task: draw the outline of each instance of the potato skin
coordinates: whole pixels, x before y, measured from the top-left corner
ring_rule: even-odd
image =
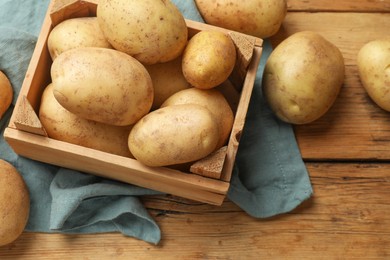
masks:
[[[215,119],[218,124],[219,132],[220,137],[217,145],[215,149],[218,149],[225,145],[228,139],[233,125],[234,119],[234,115],[232,110],[229,104],[225,98],[222,93],[215,89],[203,90],[195,88],[190,88],[178,92],[174,94],[170,97],[163,103],[161,107],[183,104],[197,104],[202,106],[206,108],[214,115]]]
[[[10,82],[7,76],[1,71],[0,72],[0,101],[1,99],[0,106],[0,120],[4,114],[7,110],[8,108],[11,104],[13,99],[13,90]]]
[[[218,126],[212,114],[205,108],[199,105],[193,104],[184,104],[161,108],[150,113],[144,117],[135,125],[130,133],[128,141],[129,149],[136,159],[147,166],[166,166],[185,163],[197,160],[206,156],[215,150],[219,137]]]
[[[25,229],[28,220],[30,209],[30,198],[28,189],[21,175],[14,166],[4,160],[0,159],[0,225],[0,247],[11,243],[17,239]]]
[[[383,109],[390,112],[390,37],[373,40],[365,44],[359,51],[357,58],[357,64],[360,78],[363,85],[368,94],[377,105]]]
[[[202,16],[208,24],[209,24],[236,31],[262,38],[267,38],[275,34],[279,30],[287,12],[287,5],[285,0],[253,0],[249,1],[235,0],[195,0],[197,6]]]
[[[117,126],[109,125],[81,118],[62,107],[55,98],[53,92],[53,85],[49,84],[45,89],[42,96],[39,114],[39,118],[47,133],[50,138],[102,151],[122,156],[133,158],[127,146],[127,139],[131,129],[131,126]]]
[[[174,4],[169,0],[101,0],[97,8],[97,17],[100,25],[107,39],[116,49],[124,52],[134,57],[145,64],[153,64],[173,60],[181,54],[187,42],[188,34],[188,30],[183,16]]]
[[[159,63],[151,65],[145,65],[145,67],[149,73],[151,77],[153,83],[154,93],[154,98],[152,108],[152,110],[159,108],[164,101],[172,95],[177,92],[191,87],[189,83],[185,78],[182,71],[182,56],[179,57],[171,61],[163,63]]]
[[[299,32],[287,38],[274,49],[267,61],[265,66],[263,78],[263,92],[264,96],[274,113],[282,120],[294,124],[306,124],[316,120],[326,113],[333,104],[337,97],[344,80],[344,60],[342,55],[338,48],[318,34],[310,31]]]
[[[212,31],[201,31],[192,37],[189,41],[184,51],[182,62],[182,68],[184,76],[192,86],[202,89],[208,89],[213,88],[224,82],[230,75],[234,68],[236,60],[236,49],[234,44],[230,37],[222,32]]]
[[[153,100],[153,90],[152,81],[147,71],[143,65],[135,59],[128,55],[118,51],[104,48],[85,47],[70,50],[63,53],[54,60],[51,69],[51,73],[54,90],[54,95],[58,102],[65,108],[71,112],[83,118],[103,123],[121,126],[133,124],[150,111]]]
[[[54,27],[50,33],[48,37],[47,43],[50,55],[53,60],[60,54],[66,51],[74,48],[85,47],[93,47],[112,48],[111,44],[108,42],[100,28],[99,24],[96,17],[81,17],[65,20]]]

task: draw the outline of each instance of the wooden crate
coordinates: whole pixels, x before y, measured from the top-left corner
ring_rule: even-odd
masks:
[[[51,59],[47,47],[47,38],[52,28],[63,20],[76,17],[95,16],[97,4],[90,1],[76,1],[52,12],[53,1],[50,5],[45,19],[13,113],[9,124],[4,133],[4,137],[17,154],[39,161],[81,171],[108,178],[199,201],[217,205],[222,204],[228,190],[234,162],[239,144],[239,139],[243,128],[248,107],[262,50],[262,40],[260,39],[194,21],[186,20],[190,37],[200,31],[205,30],[219,30],[231,35],[236,44],[239,59],[230,79],[231,84],[238,92],[235,119],[230,138],[222,156],[218,161],[221,165],[221,170],[211,177],[180,170],[166,167],[147,167],[136,160],[56,140],[48,137],[44,128],[39,121],[38,114],[41,96],[44,89],[51,81],[50,74]]]

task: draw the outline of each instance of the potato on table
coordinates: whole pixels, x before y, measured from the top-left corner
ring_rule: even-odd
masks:
[[[6,75],[4,73],[0,71],[0,118],[1,119],[3,115],[7,110],[10,105],[11,105],[13,97],[13,90],[10,82]]]
[[[326,113],[335,101],[338,95],[344,81],[344,59],[339,49],[320,35],[314,32],[305,31],[296,33],[286,39],[275,48],[268,59],[265,66],[263,80],[263,90],[264,96],[274,113],[282,120],[294,124],[306,124],[318,119]]]
[[[28,220],[30,209],[30,198],[28,189],[21,175],[14,166],[4,160],[0,159],[0,247],[13,242],[19,237],[24,230]]]

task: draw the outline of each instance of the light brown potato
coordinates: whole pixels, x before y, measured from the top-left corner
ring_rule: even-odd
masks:
[[[315,32],[306,31],[304,32],[299,32],[286,39],[276,47],[269,57],[265,66],[263,80],[263,92],[264,96],[274,113],[282,120],[294,124],[306,124],[315,121],[326,113],[335,101],[342,86],[344,79],[344,60],[342,55],[337,47]]]
[[[142,163],[149,166],[166,166],[180,164],[198,160],[206,156],[214,151],[219,139],[218,125],[213,116],[208,109],[196,104],[184,104],[161,108],[150,113],[144,117],[135,125],[130,133],[128,141],[129,149],[136,159]]]
[[[9,163],[1,159],[0,160],[0,232],[0,247],[11,243],[17,239],[25,229],[28,220],[30,209],[30,198],[28,189],[22,177],[15,167]]]
[[[223,33],[215,31],[201,31],[192,37],[189,41],[186,48],[185,48],[182,60],[182,68],[184,76],[192,86],[202,89],[208,89],[213,88],[224,82],[229,76],[233,70],[236,60],[236,49],[234,44],[230,37]]]
[[[168,62],[155,64],[151,65],[145,65],[151,77],[153,83],[154,93],[154,98],[152,108],[154,110],[160,107],[163,102],[172,95],[177,92],[181,90],[186,89],[191,87],[188,81],[184,77],[182,70],[182,59],[180,55],[179,57],[173,60]]]
[[[1,71],[0,72],[0,120],[9,107],[11,105],[13,97],[13,90],[10,82],[6,75]]]
[[[132,57],[119,51],[105,48],[84,47],[70,50],[63,53],[54,60],[51,69],[51,73],[54,90],[54,95],[58,102],[65,108],[71,112],[83,118],[103,123],[121,126],[133,124],[146,114],[150,109],[153,102],[153,90],[152,81],[149,74],[143,65]]]
[[[187,42],[188,30],[183,16],[174,4],[169,0],[151,0],[147,1],[131,0],[101,0],[97,8],[97,17],[100,25],[107,39],[116,49],[124,52],[134,57],[145,64],[153,64],[173,60],[181,54]]]
[[[61,106],[54,97],[53,92],[53,85],[49,84],[45,89],[42,96],[39,114],[40,120],[50,138],[102,151],[126,157],[132,157],[127,145],[127,139],[131,129],[131,126],[117,126],[109,125],[81,118],[70,112]]]
[[[287,12],[287,5],[285,0],[253,0],[249,1],[235,0],[195,0],[197,7],[205,21],[209,24],[255,36],[261,38],[267,38],[275,34],[279,30]]]
[[[218,124],[220,138],[216,147],[216,150],[225,145],[229,137],[233,124],[234,119],[234,115],[232,110],[229,104],[223,95],[219,91],[215,89],[203,90],[195,88],[190,88],[185,90],[180,91],[174,94],[165,101],[162,105],[162,107],[183,104],[197,104],[202,106],[208,109],[214,116],[215,120]]]
[[[55,26],[49,34],[47,43],[50,55],[53,60],[60,54],[68,50],[81,47],[93,47],[112,48],[111,44],[108,42],[100,28],[99,24],[96,17],[80,17],[66,20]]]
[[[357,59],[357,64],[360,78],[363,85],[368,94],[371,98],[378,106],[387,111],[390,111],[390,37],[373,40],[365,44],[359,51]]]

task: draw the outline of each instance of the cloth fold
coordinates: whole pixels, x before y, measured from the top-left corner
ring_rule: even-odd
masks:
[[[264,65],[272,50],[270,43],[267,39],[264,43],[262,57],[257,74],[254,88],[248,110],[245,126],[241,137],[234,170],[231,181],[231,186],[228,195],[229,199],[237,204],[249,214],[255,217],[264,218],[291,211],[303,201],[309,198],[313,192],[305,164],[303,163],[293,130],[291,125],[281,121],[276,117],[267,105],[262,96],[261,84]]]
[[[137,197],[144,195],[161,194],[155,191],[47,164],[24,158],[15,154],[3,138],[3,132],[8,123],[12,110],[12,106],[0,121],[0,158],[12,163],[20,172],[30,190],[31,204],[30,216],[25,231],[38,232],[87,233],[120,232],[125,235],[138,238],[156,244],[161,240],[161,230]],[[261,77],[265,62],[273,47],[265,40],[263,54],[249,108],[247,119],[241,139],[228,197],[250,215],[259,218],[265,218],[290,211],[312,195],[312,190],[309,177],[298,148],[293,131],[291,126],[276,119],[263,100],[261,90]],[[0,68],[9,78],[14,89],[14,105],[26,72],[49,1],[45,0],[39,1],[8,0],[0,2]],[[183,14],[185,18],[198,21],[203,21],[193,1],[173,0]],[[18,8],[22,4],[24,8]]]

